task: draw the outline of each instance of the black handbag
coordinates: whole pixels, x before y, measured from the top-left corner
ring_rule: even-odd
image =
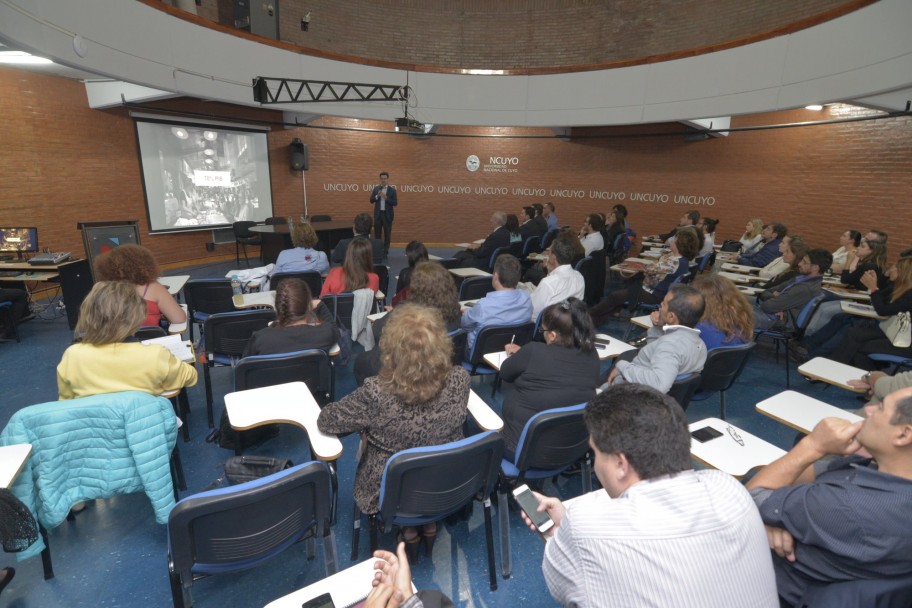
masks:
[[[225,476],[230,484],[239,484],[280,472],[293,466],[293,462],[288,459],[254,455],[248,456],[235,456],[228,459],[224,464]]]

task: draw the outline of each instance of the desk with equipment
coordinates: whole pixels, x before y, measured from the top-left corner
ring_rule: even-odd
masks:
[[[59,282],[67,314],[70,329],[74,329],[78,318],[79,308],[83,300],[92,288],[93,282],[88,260],[67,260],[57,264],[41,265],[33,265],[23,261],[0,262],[0,281],[10,287],[19,288],[31,293],[29,284],[33,282]]]

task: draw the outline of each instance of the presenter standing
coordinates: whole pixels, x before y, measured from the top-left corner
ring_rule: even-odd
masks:
[[[380,239],[382,231],[384,242],[384,252],[388,255],[391,237],[391,228],[394,217],[394,208],[398,203],[396,189],[388,184],[389,174],[385,170],[379,174],[380,184],[373,188],[370,201],[374,206],[374,216],[375,238]]]

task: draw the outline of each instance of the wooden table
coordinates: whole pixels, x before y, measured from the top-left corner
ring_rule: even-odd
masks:
[[[720,432],[722,435],[703,443],[691,438],[691,454],[694,459],[709,467],[723,471],[739,478],[755,469],[766,465],[785,455],[785,451],[760,438],[717,418],[708,418],[690,424],[688,429],[692,432],[708,426]],[[742,439],[743,445],[736,440],[729,431],[729,427]]]
[[[860,416],[795,391],[787,390],[756,404],[757,411],[801,432],[808,433],[824,418],[835,417],[854,422],[864,420]]]
[[[867,372],[859,368],[834,361],[824,357],[815,357],[797,368],[798,372],[812,379],[821,381],[850,391],[864,393],[867,389],[858,389],[847,384],[848,380],[861,379]]]
[[[275,263],[280,252],[286,249],[292,249],[289,225],[285,224],[273,225],[252,226],[249,230],[262,236],[262,256],[263,264]],[[319,241],[316,248],[324,252],[329,256],[333,248],[342,240],[353,236],[352,223],[348,220],[344,221],[311,222],[310,225],[318,236]]]

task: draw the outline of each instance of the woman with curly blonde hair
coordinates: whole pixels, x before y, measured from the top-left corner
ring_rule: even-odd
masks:
[[[755,252],[757,248],[762,242],[762,231],[764,227],[763,219],[754,218],[749,220],[746,226],[746,230],[739,240],[742,246],[741,254],[746,255]]]
[[[419,262],[411,276],[407,302],[426,306],[438,310],[444,321],[448,333],[460,328],[461,313],[455,284],[449,272],[437,262]],[[354,367],[354,371],[357,384],[361,387],[365,378],[376,375],[380,371],[382,348],[381,343],[383,334],[390,315],[386,315],[375,322],[373,326],[374,337],[378,345],[373,349],[357,356]]]
[[[378,375],[366,379],[364,385],[340,400],[323,407],[318,419],[318,426],[321,431],[334,434],[360,432],[365,446],[355,477],[354,500],[363,513],[376,513],[379,508],[380,482],[386,462],[393,453],[415,447],[442,444],[462,438],[470,385],[468,373],[451,362],[453,348],[440,313],[429,307],[408,303],[393,309],[380,342],[382,366]],[[402,533],[410,555],[417,556],[418,530],[407,527]],[[423,530],[429,553],[436,534],[436,524],[428,524]]]
[[[148,248],[133,244],[123,244],[96,258],[94,262],[94,272],[96,281],[121,281],[133,284],[137,292],[145,302],[146,314],[141,326],[159,326],[163,317],[170,323],[186,323],[186,314],[164,285],[156,281],[161,272],[152,253]]]
[[[739,291],[733,282],[726,278],[715,274],[699,276],[694,284],[704,297],[705,305],[703,318],[696,326],[708,351],[716,348],[743,345],[752,339],[754,327],[753,308],[743,293]]]

